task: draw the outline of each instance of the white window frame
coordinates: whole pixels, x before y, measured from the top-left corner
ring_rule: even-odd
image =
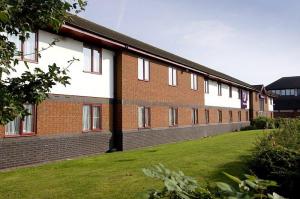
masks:
[[[151,120],[150,107],[140,106],[138,108],[138,128],[150,128],[150,123],[151,125],[150,120]]]
[[[198,84],[197,75],[193,73],[191,73],[191,89],[193,90],[197,90],[198,88]]]
[[[168,70],[168,82],[170,86],[177,86],[177,70],[173,67],[169,67]]]
[[[195,125],[199,123],[198,116],[198,109],[197,108],[193,108],[192,111],[192,115],[191,113],[192,117],[192,124]]]
[[[219,82],[217,83],[218,87],[217,85],[218,89],[218,96],[222,96],[222,83]]]
[[[209,80],[207,79],[205,79],[204,83],[204,87],[205,93],[209,93]]]
[[[169,125],[170,127],[175,126],[179,125],[178,124],[178,108],[170,107],[168,112],[169,116]]]
[[[138,58],[138,80],[147,81],[151,80],[150,79],[150,64],[149,60],[142,58]]]

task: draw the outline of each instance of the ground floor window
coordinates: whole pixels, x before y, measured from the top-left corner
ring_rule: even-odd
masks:
[[[198,109],[193,108],[192,111],[192,124],[195,124],[193,125],[198,124]]]
[[[30,115],[24,117],[23,119],[20,117],[15,118],[14,120],[5,125],[5,135],[8,136],[12,136],[29,135],[34,134],[35,130],[35,115],[36,117],[35,110],[35,106],[31,104],[26,104],[24,106]]]
[[[229,111],[229,122],[232,123],[233,121],[233,116],[232,111]]]
[[[241,119],[241,111],[238,111],[238,120],[240,123]]]
[[[205,118],[206,124],[209,124],[210,120],[209,119],[209,110],[205,110]]]
[[[149,128],[150,126],[150,108],[148,107],[138,107],[138,127],[141,128]]]
[[[169,126],[176,126],[178,123],[178,109],[176,108],[169,108]]]
[[[218,122],[221,123],[222,123],[222,110],[218,110]]]
[[[101,130],[101,105],[83,105],[83,120],[82,118],[83,131],[92,131]]]

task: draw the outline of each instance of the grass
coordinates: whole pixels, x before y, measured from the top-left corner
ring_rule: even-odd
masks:
[[[34,167],[22,168],[10,171],[0,172],[0,198],[76,198],[140,198],[144,192],[151,188],[161,186],[161,182],[145,177],[140,169],[151,166],[162,162],[166,167],[177,170],[181,170],[187,175],[193,176],[200,182],[221,180],[225,179],[221,172],[225,171],[235,175],[241,176],[242,173],[247,170],[245,166],[245,160],[253,147],[254,142],[261,131],[243,131],[245,132],[230,133],[198,140],[171,144],[167,144],[154,147],[124,152],[119,152],[75,159],[71,160],[56,162]]]

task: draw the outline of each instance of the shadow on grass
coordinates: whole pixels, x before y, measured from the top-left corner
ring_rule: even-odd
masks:
[[[114,161],[116,162],[129,162],[136,161],[136,159],[121,159],[119,160]]]
[[[235,161],[229,162],[218,167],[210,176],[211,179],[214,179],[214,181],[223,181],[234,185],[231,180],[226,177],[223,173],[224,172],[228,173],[232,175],[240,178],[244,178],[243,174],[251,174],[251,173],[247,165],[247,163],[249,160],[251,156],[249,155],[243,155],[245,156],[241,156],[237,159]]]

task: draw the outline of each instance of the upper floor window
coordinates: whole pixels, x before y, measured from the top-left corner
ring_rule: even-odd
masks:
[[[150,71],[150,65],[148,60],[142,58],[138,58],[138,79],[140,80],[149,81]]]
[[[221,96],[222,96],[222,84],[220,83],[218,83],[218,95]]]
[[[242,95],[241,89],[238,89],[238,99],[241,99],[241,95]]]
[[[178,109],[176,108],[169,108],[169,126],[176,126],[178,123]]]
[[[195,74],[191,74],[191,89],[195,90],[199,89],[196,87],[198,87],[197,82],[197,75]]]
[[[31,104],[28,104],[24,105],[24,106],[26,110],[27,110],[30,115],[24,117],[23,119],[20,117],[15,118],[14,120],[5,125],[5,135],[8,136],[12,136],[29,135],[34,134],[35,128],[34,130],[35,124],[35,116],[36,118],[35,110],[35,106]]]
[[[273,105],[273,98],[270,98],[270,105]]]
[[[259,109],[260,111],[264,111],[264,100],[265,99],[261,98],[259,100]]]
[[[229,86],[229,97],[232,98],[232,86]]]
[[[84,105],[83,108],[83,118],[82,116],[83,131],[92,131],[101,130],[101,105]]]
[[[94,47],[86,45],[85,44],[83,48],[84,62],[84,72],[88,72],[100,74],[102,73],[102,60],[101,49]]]
[[[149,128],[150,126],[150,108],[148,107],[138,107],[138,127],[141,128]]]
[[[209,80],[207,79],[205,79],[205,80],[204,84],[205,82],[204,87],[205,93],[209,93]]]
[[[33,33],[32,32],[28,33],[29,37],[24,41],[22,41],[19,39],[19,35],[8,35],[8,40],[15,43],[16,47],[16,49],[18,52],[16,56],[19,59],[25,61],[37,62],[38,60],[38,38],[37,33]]]
[[[192,110],[192,123],[193,125],[198,124],[198,109],[194,108]]]
[[[169,85],[174,86],[178,85],[177,84],[177,72],[175,68],[171,67],[169,67],[168,72],[169,81]]]

